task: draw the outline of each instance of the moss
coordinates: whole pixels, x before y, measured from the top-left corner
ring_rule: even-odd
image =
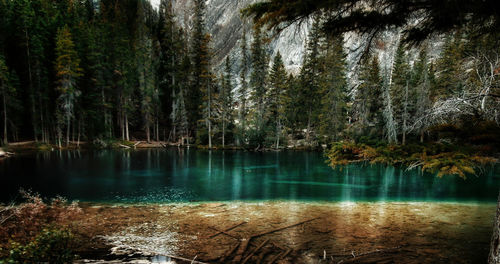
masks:
[[[465,179],[469,175],[477,175],[480,167],[497,162],[496,158],[484,155],[476,149],[465,146],[460,147],[453,145],[440,143],[428,144],[388,145],[371,146],[366,144],[350,142],[339,142],[332,145],[331,149],[326,153],[328,160],[330,166],[335,167],[347,164],[351,162],[368,161],[373,164],[376,163],[390,165],[399,165],[413,167],[419,167],[424,171],[435,173],[440,177],[447,175],[455,175]]]

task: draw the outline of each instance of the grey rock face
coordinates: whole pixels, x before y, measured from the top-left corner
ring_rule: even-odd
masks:
[[[241,38],[244,27],[246,29],[248,46],[249,49],[252,41],[252,21],[247,18],[242,20],[240,10],[251,4],[264,0],[206,0],[206,11],[205,18],[207,31],[212,35],[212,41],[213,65],[216,72],[221,70],[221,65],[227,56],[231,58],[233,71],[236,77],[239,72],[241,61]],[[281,53],[286,68],[289,73],[298,74],[302,65],[305,46],[312,21],[307,21],[297,25],[292,25],[276,36],[271,36],[268,46],[268,52],[271,61],[278,51]],[[357,84],[357,67],[360,56],[367,39],[354,33],[344,35],[345,50],[348,55],[347,60],[347,73],[352,96],[355,92]],[[382,71],[388,71],[392,66],[392,62],[399,40],[398,31],[392,30],[384,33],[379,44],[373,50],[378,54]],[[191,29],[194,15],[193,0],[172,0],[177,22],[181,26],[187,29]],[[430,53],[431,57],[435,57],[439,54],[440,38],[431,41]],[[158,6],[160,0],[151,0],[154,6]],[[410,56],[413,60],[417,53],[415,49]]]
[[[237,71],[240,67],[241,55],[240,46],[244,26],[247,32],[247,39],[249,47],[252,39],[252,27],[250,19],[242,19],[240,10],[260,0],[207,0],[206,3],[207,8],[205,17],[207,31],[212,35],[212,42],[213,62],[217,70],[218,66],[229,56],[233,62],[233,70]],[[309,23],[304,23],[300,26],[291,26],[270,40],[268,47],[269,53],[272,57],[279,51],[282,55],[286,67],[289,72],[296,73],[299,71],[302,60],[305,43],[309,29]],[[192,27],[193,13],[193,0],[174,0],[174,11],[176,15],[177,22],[183,27],[188,29]]]

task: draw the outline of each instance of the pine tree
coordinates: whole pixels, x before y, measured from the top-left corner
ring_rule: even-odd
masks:
[[[4,56],[0,56],[0,90],[2,98],[3,114],[3,138],[2,145],[4,145],[8,144],[8,117],[7,98],[9,95],[11,89],[10,88],[10,84],[9,71],[5,62]]]
[[[441,97],[441,98],[454,93],[460,93],[463,89],[461,66],[463,61],[463,53],[464,45],[461,38],[461,32],[454,33],[456,34],[446,36],[445,42],[443,48],[442,53],[437,63],[437,91],[437,98]]]
[[[342,36],[327,39],[324,44],[326,52],[323,59],[324,66],[319,91],[321,98],[321,110],[319,116],[319,133],[326,138],[328,142],[338,140],[338,136],[345,127],[346,123],[348,109],[347,108],[347,100],[346,61],[346,55],[343,50],[343,42]]]
[[[141,110],[143,117],[144,129],[146,133],[147,142],[151,142],[151,127],[156,125],[156,121],[155,106],[159,105],[158,92],[155,82],[154,69],[152,41],[147,31],[146,24],[146,17],[144,7],[142,1],[138,1],[137,16],[137,27],[138,25],[136,41],[136,61],[139,84],[139,89],[141,96]]]
[[[191,84],[186,95],[186,106],[188,114],[188,119],[190,124],[195,126],[202,117],[202,113],[200,111],[200,105],[202,105],[202,90],[208,91],[206,86],[209,82],[205,80],[208,72],[207,66],[209,65],[208,50],[208,46],[206,33],[204,16],[205,16],[205,0],[194,0],[194,25],[192,30],[191,45],[191,52],[192,71]],[[192,127],[191,130],[195,131],[197,127]],[[207,118],[206,120],[207,126],[209,126],[209,121],[207,124]]]
[[[268,62],[262,34],[260,28],[256,27],[254,30],[254,38],[251,47],[251,60],[252,70],[250,78],[251,95],[250,98],[254,106],[253,121],[252,140],[254,145],[262,146],[265,138],[265,131],[266,119],[265,112],[266,110],[265,97],[267,89]]]
[[[306,140],[310,145],[311,141],[311,137],[310,135],[317,118],[316,106],[320,104],[319,89],[320,91],[320,78],[322,64],[321,61],[320,46],[322,35],[320,18],[315,18],[312,28],[309,34],[304,57],[304,60],[300,75],[300,79],[302,88],[300,96],[301,100],[300,107],[301,105],[301,111],[305,120],[302,120],[302,124],[306,126]]]
[[[55,69],[58,82],[57,91],[59,92],[58,103],[58,139],[59,146],[61,146],[62,134],[62,126],[66,125],[66,143],[68,146],[70,139],[70,126],[71,120],[74,116],[74,105],[76,100],[80,93],[76,86],[77,79],[81,76],[80,61],[75,50],[75,46],[72,40],[71,34],[68,27],[66,26],[58,30],[56,41],[56,57]]]
[[[211,38],[209,34],[206,34],[201,44],[199,53],[203,56],[199,58],[201,72],[199,76],[200,86],[202,97],[202,104],[201,104],[203,120],[198,128],[198,132],[202,130],[203,126],[207,129],[208,145],[209,149],[211,149],[213,145],[212,139],[213,133],[213,119],[215,118],[214,113],[214,103],[217,97],[216,92],[217,91],[215,79],[211,71],[210,67],[211,61],[211,57],[209,49]]]
[[[431,106],[431,101],[430,97],[431,89],[431,83],[430,70],[428,62],[428,57],[426,48],[424,47],[419,54],[418,59],[415,63],[413,68],[412,81],[412,85],[416,90],[416,96],[415,105],[414,118],[413,122],[417,121],[423,118],[427,111]],[[423,143],[424,139],[425,126],[419,126],[420,138],[420,142]]]
[[[187,85],[181,86],[180,84],[187,81],[188,77],[181,79],[180,76],[184,74],[181,69],[185,53],[185,47],[184,32],[176,25],[172,8],[172,1],[162,0],[160,3],[158,33],[158,38],[160,49],[160,61],[158,69],[158,77],[160,90],[162,91],[161,100],[163,103],[163,110],[166,115],[170,117],[168,122],[171,126],[170,136],[175,143],[178,140],[179,132],[184,133],[186,132],[179,128],[181,120],[188,117],[178,116],[182,113],[187,114],[185,108],[185,92],[183,91],[181,96],[181,90]],[[189,74],[189,66],[185,69]],[[184,106],[184,110],[180,109]]]
[[[238,117],[238,125],[236,135],[237,145],[241,145],[242,143],[246,142],[246,132],[247,108],[248,86],[247,77],[249,69],[248,52],[247,47],[246,30],[244,27],[241,40],[241,58],[240,83],[240,87],[238,93],[239,100]]]
[[[273,124],[271,131],[275,133],[272,138],[274,138],[274,144],[273,144],[276,149],[279,149],[280,145],[280,140],[284,129],[284,125],[286,118],[286,108],[289,102],[286,79],[287,79],[287,75],[281,55],[279,50],[274,58],[272,67],[270,72],[269,79],[269,90],[267,95],[268,97],[269,105],[268,110],[270,113],[271,120]]]
[[[220,89],[218,97],[219,101],[220,115],[220,120],[222,131],[222,146],[224,149],[226,142],[226,134],[228,131],[228,127],[232,126],[233,120],[233,102],[232,91],[233,87],[232,80],[231,61],[228,55],[225,62],[224,73],[221,79]]]
[[[367,59],[363,60],[360,70],[360,85],[358,86],[355,103],[355,109],[357,113],[357,121],[362,129],[361,134],[373,136],[378,135],[380,136],[383,129],[384,123],[382,112],[383,108],[383,89],[380,74],[379,62],[377,56],[372,55],[372,58],[367,57]]]
[[[406,136],[408,129],[410,113],[414,105],[412,101],[414,98],[413,93],[414,89],[410,86],[411,76],[410,67],[404,46],[400,44],[397,49],[394,61],[394,66],[392,78],[393,82],[390,88],[390,93],[392,101],[394,119],[396,123],[397,132],[403,136],[401,142],[404,146],[406,142]]]

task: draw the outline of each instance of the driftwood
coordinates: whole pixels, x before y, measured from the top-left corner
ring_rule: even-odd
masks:
[[[283,254],[283,252],[280,252],[280,253],[276,255],[272,258],[271,259],[268,263],[268,264],[272,264],[273,263],[280,258],[281,258],[281,257]]]
[[[127,149],[131,149],[131,147],[126,145],[120,144],[118,145],[121,147]]]
[[[168,257],[172,259],[175,259],[188,262],[194,264],[208,264],[208,263],[197,261],[195,260],[196,256],[194,259],[189,259],[182,257],[170,255],[164,255],[162,256]]]
[[[317,219],[319,219],[319,217],[315,217],[317,218],[311,218],[313,219],[306,220],[293,224],[278,228],[268,231],[257,234],[252,236],[253,237],[258,237],[273,233],[286,229],[293,227],[309,222],[313,221]]]
[[[224,230],[218,230],[218,229],[213,227],[209,227],[209,228],[214,230],[215,231],[219,231],[214,235],[211,236],[215,236],[220,234],[224,234],[228,236],[236,239],[240,239],[240,237],[233,235]]]
[[[218,231],[218,232],[211,235],[206,238],[212,238],[220,234],[225,234],[231,236],[233,236],[227,233],[225,233],[235,228],[247,223],[248,222],[242,221],[244,222],[239,223],[224,230],[219,230],[215,228],[211,227],[210,228],[215,230]]]
[[[261,243],[255,246],[255,248],[247,254],[246,253],[249,248],[252,239],[263,236],[290,228],[313,221],[321,217],[314,218],[288,225],[252,235],[248,237],[240,239],[240,238],[236,236],[229,233],[228,232],[242,225],[248,223],[244,221],[228,228],[223,230],[220,230],[214,227],[208,227],[218,232],[205,237],[208,238],[212,238],[218,235],[223,234],[236,239],[240,240],[240,242],[231,248],[220,260],[220,262],[223,262],[229,258],[235,253],[232,263],[246,263],[270,241],[267,239]],[[282,259],[292,252],[292,249],[282,247],[273,243],[272,243],[274,247],[278,248],[282,251],[279,254],[273,257],[270,263],[272,263],[278,259]],[[257,258],[257,263],[261,263],[265,256],[270,252],[267,248],[261,252]]]
[[[361,259],[366,257],[370,257],[377,254],[396,253],[402,247],[400,246],[391,248],[383,249],[379,249],[372,251],[367,252],[358,254],[357,255],[353,252],[350,256],[349,258],[345,258],[336,263],[359,263],[357,262],[364,263]],[[391,258],[392,260],[392,256],[380,256],[375,260],[370,259],[365,262],[371,263],[374,263]],[[382,258],[384,259],[379,259]]]
[[[286,256],[292,252],[292,248],[291,250],[290,248],[286,250],[280,258],[280,259],[284,259]]]
[[[222,263],[234,253],[238,248],[240,244],[240,242],[237,243],[237,244],[230,248],[230,249],[220,260],[221,264]]]
[[[267,239],[260,244],[252,251],[250,253],[243,261],[242,264],[244,264],[258,251],[263,247],[269,242],[269,239]]]
[[[305,223],[313,221],[320,217],[310,219],[278,228],[256,234],[242,239],[235,256],[232,262],[235,263],[240,263],[242,260],[244,255],[247,250],[252,239],[273,233],[297,226]],[[259,245],[244,259],[242,263],[246,263],[254,254],[269,242],[268,239]],[[290,253],[292,249],[286,249],[286,250],[282,247],[277,246],[273,243],[276,247],[286,251],[277,255],[271,263],[280,258],[284,257]],[[220,232],[229,235],[229,234],[223,231],[218,231]],[[237,225],[233,227],[240,226]]]
[[[238,249],[234,258],[232,262],[235,263],[240,263],[247,249],[251,239],[253,238],[251,237],[247,238],[242,239]]]
[[[258,256],[257,259],[256,263],[258,264],[262,263],[263,259],[267,256],[266,255],[270,253],[270,250],[266,248],[264,248]]]

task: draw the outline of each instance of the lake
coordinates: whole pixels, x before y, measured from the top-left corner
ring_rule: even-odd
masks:
[[[455,176],[447,176],[439,178],[432,174],[422,172],[418,169],[408,171],[404,169],[391,166],[354,164],[341,168],[333,169],[326,164],[326,159],[321,152],[305,152],[293,151],[273,152],[215,151],[169,148],[170,149],[57,151],[22,154],[0,161],[0,172],[2,179],[0,190],[0,202],[8,202],[17,198],[20,188],[29,189],[46,197],[61,196],[82,201],[120,203],[154,203],[200,201],[263,201],[274,200],[297,201],[364,201],[369,202],[386,201],[496,202],[500,185],[500,166],[486,168],[480,176],[470,176],[465,180]]]

